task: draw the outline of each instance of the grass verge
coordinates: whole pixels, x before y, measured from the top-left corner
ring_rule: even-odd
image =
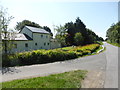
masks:
[[[114,43],[106,42],[108,43],[118,47],[120,47],[120,44],[116,43]]]
[[[72,71],[59,74],[55,74],[47,76],[34,78],[28,79],[15,80],[7,82],[3,82],[2,84],[2,88],[81,88],[81,81],[85,78],[87,71],[83,70],[75,70],[77,71]]]

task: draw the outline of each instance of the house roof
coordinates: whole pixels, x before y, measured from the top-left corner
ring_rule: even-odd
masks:
[[[32,38],[25,34],[19,33],[20,34],[16,34],[16,36],[14,40],[34,40]]]
[[[14,37],[10,36],[12,37],[9,37],[9,40],[13,40],[22,41],[20,40],[24,41],[29,40],[34,40],[32,38],[25,34],[19,33],[17,35],[16,33]],[[4,38],[1,39],[4,40]]]
[[[34,33],[39,33],[50,34],[50,33],[43,29],[34,27],[28,26],[24,26],[30,30]]]

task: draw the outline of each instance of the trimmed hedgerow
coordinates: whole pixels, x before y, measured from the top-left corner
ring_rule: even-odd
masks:
[[[11,66],[21,65],[25,65],[38,64],[48,63],[52,62],[59,61],[67,60],[77,58],[77,57],[86,55],[90,54],[96,50],[98,48],[99,48],[100,45],[98,44],[89,44],[91,45],[82,46],[65,48],[63,49],[58,48],[60,49],[45,50],[36,50],[25,52],[17,53],[13,55],[9,55],[7,59],[8,59],[9,62],[10,60]],[[68,48],[67,49],[67,50],[64,49]]]

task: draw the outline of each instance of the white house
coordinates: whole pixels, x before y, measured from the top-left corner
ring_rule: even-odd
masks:
[[[60,43],[59,43],[56,41],[52,39],[51,40],[51,36],[50,33],[43,29],[39,28],[37,28],[29,26],[25,26],[18,34],[16,34],[13,40],[14,40],[15,47],[10,51],[13,52],[20,52],[33,50],[42,49],[50,49],[57,48],[61,47]]]

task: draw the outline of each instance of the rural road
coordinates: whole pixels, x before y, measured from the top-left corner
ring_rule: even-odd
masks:
[[[11,67],[7,69],[3,69],[2,80],[1,82],[8,81],[16,79],[28,78],[32,77],[45,76],[50,74],[66,72],[67,71],[76,70],[80,69],[81,70],[87,70],[92,73],[89,74],[91,75],[90,77],[93,78],[93,81],[96,77],[96,82],[100,83],[101,84],[100,87],[103,88],[118,88],[118,47],[113,46],[107,43],[104,43],[105,48],[106,46],[106,51],[103,52],[98,54],[84,57],[75,59],[73,60],[66,61],[60,62],[51,63],[47,64],[26,66],[18,67]],[[90,79],[89,77],[87,78]]]

